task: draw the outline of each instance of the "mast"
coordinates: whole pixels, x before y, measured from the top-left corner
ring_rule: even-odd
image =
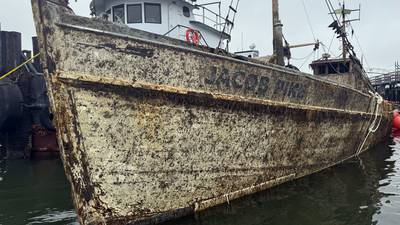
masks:
[[[330,0],[325,0],[331,15],[334,21],[333,23],[328,26],[334,30],[336,31],[334,32],[340,35],[336,38],[341,38],[342,42],[342,57],[344,61],[348,57],[346,56],[351,55],[355,56],[352,45],[351,44],[348,40],[347,35],[347,24],[349,24],[354,21],[358,21],[360,20],[361,10],[361,4],[358,9],[346,9],[345,2],[345,0],[343,0],[343,2],[341,5],[340,9],[334,9]],[[349,15],[356,10],[359,13],[358,18],[354,19],[347,20],[345,16]],[[339,15],[342,17],[340,21]]]
[[[342,24],[343,28],[342,26],[343,31],[342,40],[342,52],[343,60],[345,61],[347,56],[347,52],[346,37],[346,26],[345,11],[346,7],[345,9],[345,3],[343,0],[342,9],[342,14],[341,12],[342,16]]]
[[[272,4],[273,24],[273,44],[274,54],[276,58],[276,64],[283,66],[284,66],[284,55],[283,40],[283,36],[282,29],[283,25],[280,20],[279,17],[279,1],[277,0],[272,0]]]

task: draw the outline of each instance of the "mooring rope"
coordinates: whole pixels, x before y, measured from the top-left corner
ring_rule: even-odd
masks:
[[[0,75],[0,80],[1,80],[7,77],[22,67],[29,63],[40,55],[40,53],[37,54],[33,56],[29,59],[24,62],[11,70],[5,74],[1,76]]]
[[[374,115],[374,119],[370,125],[368,129],[368,132],[359,148],[356,153],[356,155],[359,155],[361,152],[368,138],[371,134],[372,133],[374,133],[379,129],[383,115],[382,114],[379,118],[379,122],[378,123],[379,109],[380,105],[383,103],[383,99],[381,95],[377,93],[374,93],[370,92],[376,100],[376,103]]]

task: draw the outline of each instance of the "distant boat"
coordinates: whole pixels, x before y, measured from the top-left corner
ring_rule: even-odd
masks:
[[[359,154],[386,138],[391,130],[392,106],[374,93],[360,63],[350,50],[340,59],[323,58],[313,62],[314,76],[284,66],[285,49],[282,43],[282,27],[279,20],[277,0],[273,0],[274,18],[274,56],[269,58],[270,63],[229,53],[222,49],[229,46],[230,32],[237,7],[231,4],[229,17],[223,19],[219,27],[213,27],[202,21],[194,21],[193,10],[201,7],[182,0],[153,1],[149,3],[138,1],[94,1],[91,6],[97,18],[91,19],[74,15],[65,0],[31,0],[41,48],[41,57],[47,81],[51,104],[54,112],[65,171],[72,185],[73,199],[81,224],[145,224],[158,223],[206,209],[327,168]],[[187,24],[180,31],[176,30],[180,23]]]

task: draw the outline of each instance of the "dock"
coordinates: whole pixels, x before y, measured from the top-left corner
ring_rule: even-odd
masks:
[[[14,31],[0,31],[0,137],[0,155],[10,159],[30,158],[33,153],[56,153],[58,156],[58,149],[55,135],[56,131],[51,120],[51,115],[49,111],[49,104],[45,82],[40,61],[38,58],[33,58],[39,51],[37,38],[33,36],[32,41],[33,50],[22,50],[21,33]]]
[[[399,104],[400,102],[400,67],[399,63],[395,63],[395,70],[392,72],[376,76],[370,77],[370,80],[375,90],[380,94],[387,100]]]

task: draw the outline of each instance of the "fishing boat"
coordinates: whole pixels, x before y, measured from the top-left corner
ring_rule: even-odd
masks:
[[[233,54],[227,52],[237,4],[231,3],[227,17],[217,17],[215,27],[192,16],[196,10],[209,12],[194,1],[175,0],[111,1],[94,0],[92,4],[94,19],[75,15],[65,0],[31,0],[41,51],[41,56],[51,104],[55,119],[64,167],[72,188],[73,201],[81,224],[154,224],[191,214],[305,176],[325,169],[357,155],[385,139],[391,130],[392,106],[374,92],[365,76],[362,66],[346,43],[346,54],[339,59],[323,58],[312,63],[314,74],[307,74],[285,65],[285,48],[282,37],[282,25],[279,19],[278,0],[273,0],[274,29],[274,54],[267,61]],[[339,29],[342,22],[336,21]]]

